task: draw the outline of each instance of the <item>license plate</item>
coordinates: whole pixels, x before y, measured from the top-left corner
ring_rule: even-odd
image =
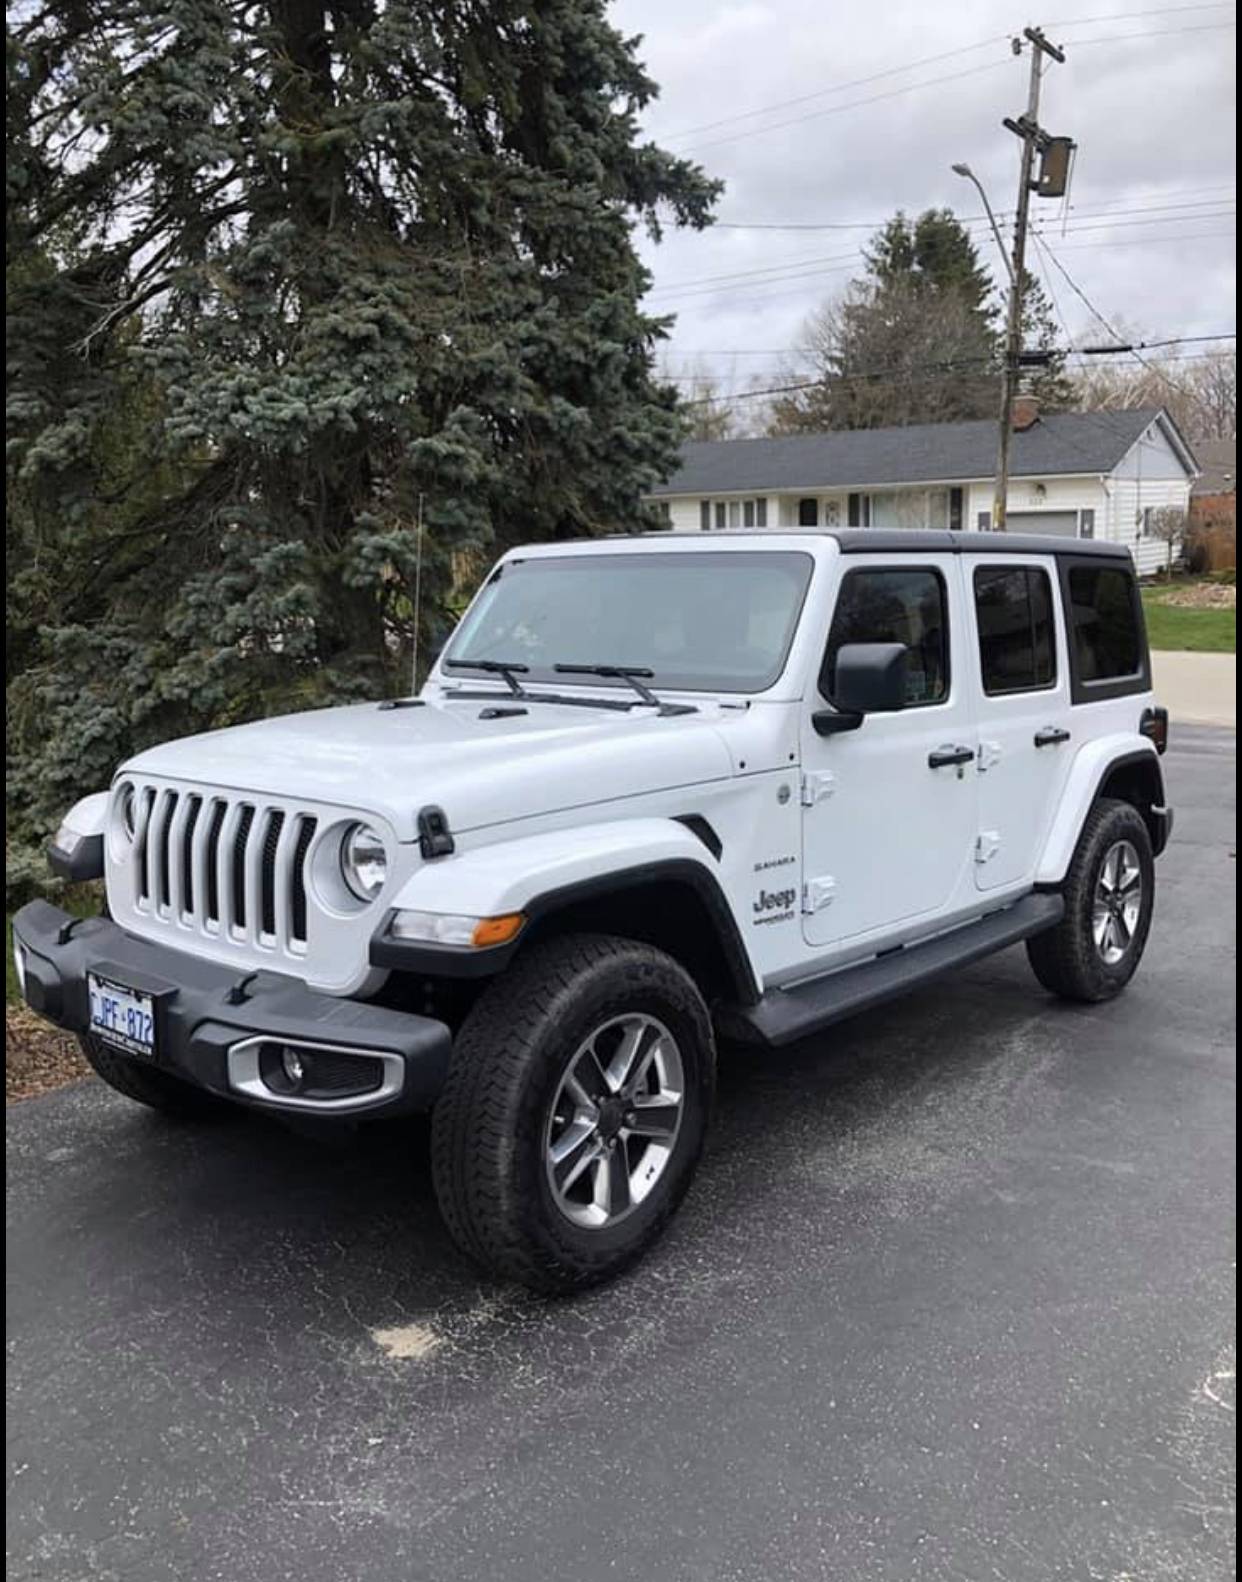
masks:
[[[155,1056],[154,1006],[151,996],[89,972],[87,976],[91,1031],[107,1042],[131,1054],[151,1058]]]

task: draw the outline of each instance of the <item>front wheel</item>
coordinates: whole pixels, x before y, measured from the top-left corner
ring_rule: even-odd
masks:
[[[1063,887],[1066,909],[1062,921],[1054,928],[1027,941],[1028,958],[1041,984],[1063,997],[1090,1004],[1110,999],[1122,990],[1136,971],[1150,929],[1154,899],[1154,860],[1146,822],[1130,803],[1104,798],[1095,804],[1088,816]]]
[[[437,1195],[449,1230],[464,1251],[496,1273],[538,1290],[565,1291],[614,1276],[655,1240],[684,1196],[701,1152],[714,1083],[714,1043],[708,1010],[690,976],[665,953],[635,941],[579,934],[536,946],[480,998],[458,1035],[449,1076],[433,1117],[432,1160]]]

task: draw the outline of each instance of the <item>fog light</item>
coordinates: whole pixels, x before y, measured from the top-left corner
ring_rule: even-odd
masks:
[[[281,1065],[285,1076],[293,1087],[300,1087],[304,1080],[306,1073],[305,1064],[302,1057],[296,1049],[286,1046],[281,1051]]]

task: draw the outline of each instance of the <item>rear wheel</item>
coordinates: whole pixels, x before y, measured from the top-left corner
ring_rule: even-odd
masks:
[[[1091,808],[1063,888],[1066,910],[1060,925],[1027,941],[1028,958],[1041,984],[1063,997],[1089,1003],[1107,1000],[1120,992],[1130,980],[1142,956],[1151,923],[1154,898],[1154,864],[1149,833],[1143,818],[1131,804],[1106,798]]]
[[[137,1059],[115,1050],[93,1035],[79,1035],[78,1042],[86,1058],[96,1073],[105,1083],[125,1097],[176,1119],[185,1121],[219,1119],[234,1113],[232,1105],[168,1074],[143,1064]]]
[[[694,982],[672,958],[643,943],[600,936],[568,936],[534,948],[484,994],[461,1028],[448,1078],[433,1118],[433,1165],[437,1194],[449,1229],[462,1249],[496,1273],[540,1290],[566,1290],[612,1277],[658,1237],[688,1186],[701,1151],[714,1082],[714,1048],[710,1017]]]

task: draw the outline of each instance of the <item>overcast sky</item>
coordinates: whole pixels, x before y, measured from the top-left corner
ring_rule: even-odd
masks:
[[[656,281],[647,305],[678,315],[665,365],[674,376],[709,367],[730,388],[776,376],[809,311],[848,283],[872,226],[899,208],[951,205],[962,218],[983,214],[973,187],[948,169],[954,161],[970,162],[998,211],[1013,210],[1020,144],[999,122],[1025,109],[1029,57],[1013,57],[1008,35],[1036,22],[1067,51],[1067,63],[1046,69],[1040,120],[1049,132],[1072,135],[1079,147],[1068,214],[1057,201],[1032,199],[1032,214],[1050,249],[1104,317],[1155,338],[1235,329],[1235,8],[1137,0],[1062,0],[1049,16],[1005,0],[616,0],[613,21],[627,34],[644,34],[640,55],[662,91],[645,124],[650,135],[726,182],[716,225],[703,233],[668,232],[660,247],[643,247]],[[1098,344],[1108,337],[1047,256],[1034,247],[1028,260],[1051,289],[1075,344]],[[999,276],[1003,270],[983,219],[973,225],[984,262]],[[823,230],[727,229],[729,225],[833,225]]]

